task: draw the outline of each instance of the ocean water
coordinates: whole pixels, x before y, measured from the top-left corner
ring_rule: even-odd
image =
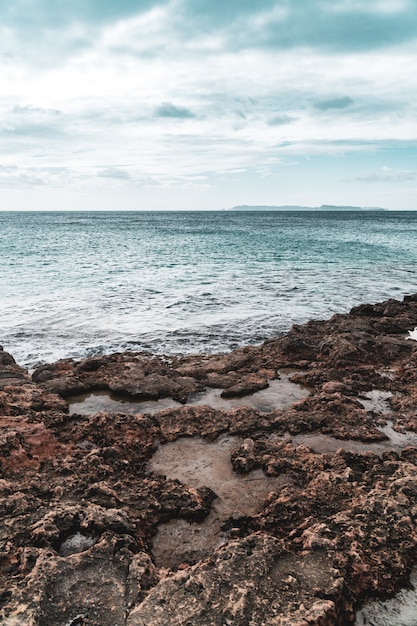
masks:
[[[313,318],[325,319],[335,312],[347,312],[352,306],[364,302],[375,302],[417,291],[417,212],[195,212],[0,212],[0,342],[22,365],[33,367],[38,363],[128,349],[168,354],[225,352],[238,346],[257,343],[288,330],[294,322],[301,323]]]

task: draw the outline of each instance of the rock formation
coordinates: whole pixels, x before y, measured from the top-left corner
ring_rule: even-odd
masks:
[[[394,432],[417,433],[417,342],[407,340],[408,331],[417,326],[417,299],[416,295],[372,305],[363,305],[325,321],[311,321],[257,347],[242,348],[228,354],[209,356],[159,357],[146,353],[123,353],[42,365],[32,375],[17,365],[11,355],[0,349],[0,622],[6,626],[146,626],[159,625],[320,626],[354,624],[354,611],[368,597],[391,595],[407,582],[417,554],[417,447],[389,445],[385,427],[388,417]],[[270,491],[253,516],[237,512],[222,520],[223,538],[220,546],[209,548],[205,557],[185,560],[171,569],[156,565],[152,549],[160,525],[183,519],[194,528],[204,524],[218,496],[204,481],[198,487],[151,471],[149,462],[158,447],[185,437],[201,437],[211,443],[224,434],[239,437],[230,459],[236,474],[245,475],[258,469],[267,477],[285,477],[281,487]],[[244,406],[222,411],[189,403],[194,395],[209,387],[222,388],[223,398],[244,397],[268,386],[283,371],[291,371],[292,382],[309,387],[309,395],[285,408],[262,412]],[[151,414],[102,412],[86,416],[70,412],[68,400],[77,393],[110,392],[136,401],[171,397],[183,405]],[[365,403],[374,390],[385,393],[388,413]],[[320,451],[304,442],[309,434],[322,438]]]

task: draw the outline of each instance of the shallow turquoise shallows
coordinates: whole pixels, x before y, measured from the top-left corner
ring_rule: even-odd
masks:
[[[0,342],[22,365],[33,366],[39,362],[127,349],[145,349],[165,354],[226,351],[240,345],[253,344],[288,330],[294,322],[304,322],[312,318],[326,318],[335,312],[345,312],[361,302],[375,302],[417,291],[417,212],[197,212],[21,212],[0,212]]]

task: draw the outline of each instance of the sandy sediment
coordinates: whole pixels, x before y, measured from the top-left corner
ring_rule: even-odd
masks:
[[[417,551],[417,342],[406,338],[417,324],[416,296],[356,307],[348,314],[293,327],[285,336],[223,355],[161,358],[147,353],[123,353],[44,365],[30,375],[5,350],[0,350],[0,620],[5,626],[20,625],[61,626],[244,625],[321,626],[354,623],[354,611],[368,597],[391,595],[408,582]],[[92,413],[70,409],[72,398],[97,393],[119,402]],[[174,451],[174,463],[163,453],[186,439],[187,445]],[[174,404],[159,410],[156,402],[161,398]],[[197,401],[204,397],[210,406]]]

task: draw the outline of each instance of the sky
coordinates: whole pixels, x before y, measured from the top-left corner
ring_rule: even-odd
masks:
[[[409,0],[70,0],[0,0],[0,210],[215,210],[241,205],[352,205],[417,210],[417,1]]]

